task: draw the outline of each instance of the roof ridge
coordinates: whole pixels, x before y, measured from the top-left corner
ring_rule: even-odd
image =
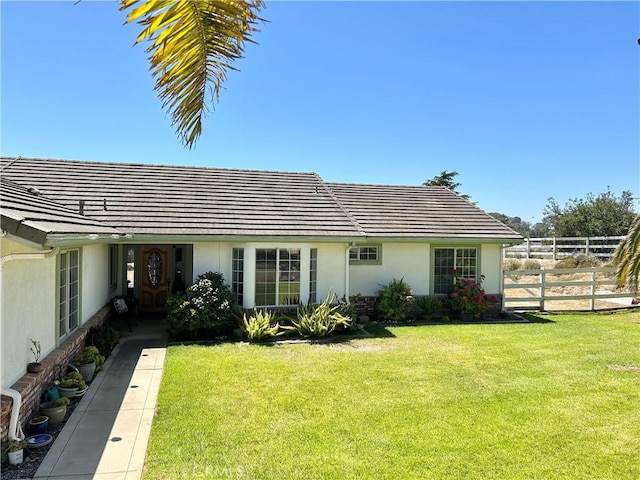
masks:
[[[84,160],[36,157],[27,157],[19,156],[15,157],[5,156],[0,156],[0,160],[9,161],[0,168],[3,170],[13,165],[16,161],[21,160],[41,162],[60,162],[85,166],[116,166],[121,167],[126,166],[156,168],[185,169],[190,169],[229,172],[262,173],[268,173],[286,175],[309,176],[317,176],[316,172],[287,171],[264,169],[255,169],[231,167],[221,167],[205,165],[183,165],[152,163],[130,162],[124,162],[97,160]]]
[[[324,188],[326,192],[346,216],[356,229],[361,236],[367,236],[365,231],[356,219],[346,207],[342,203],[339,199],[334,193],[329,186],[319,175],[314,173],[320,183]]]

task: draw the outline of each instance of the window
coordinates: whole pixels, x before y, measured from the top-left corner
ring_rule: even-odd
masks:
[[[117,287],[118,281],[118,245],[110,245],[109,250],[109,289],[114,291]]]
[[[350,247],[349,254],[350,264],[381,264],[381,256],[380,254],[381,250],[381,245],[360,245],[362,246]]]
[[[256,249],[256,272],[255,305],[283,305],[298,304],[300,300],[300,273],[301,261],[300,249]]]
[[[232,248],[232,281],[231,283],[232,291],[236,296],[239,305],[243,306],[244,277],[244,248]]]
[[[58,276],[59,286],[58,312],[59,328],[59,337],[64,337],[79,326],[79,297],[80,293],[79,264],[80,251],[76,249],[61,252],[59,256]]]
[[[477,248],[434,248],[434,274],[433,278],[434,294],[444,294],[449,293],[454,283],[452,270],[456,269],[460,277],[477,280]]]
[[[316,303],[317,299],[317,248],[310,248],[310,261],[309,294],[309,303]]]

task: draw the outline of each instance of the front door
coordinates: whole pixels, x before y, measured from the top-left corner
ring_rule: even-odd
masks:
[[[169,292],[169,280],[172,268],[171,265],[171,245],[145,245],[141,247],[141,264],[140,298],[139,309],[143,313],[165,312],[165,307],[166,299]]]

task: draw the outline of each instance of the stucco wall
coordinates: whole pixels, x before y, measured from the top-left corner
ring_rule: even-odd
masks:
[[[228,243],[219,243],[195,243],[193,246],[193,281],[199,275],[209,271],[222,273],[228,284],[231,279],[232,253],[232,247],[235,246]]]
[[[40,253],[35,250],[29,249],[6,239],[1,239],[0,252],[5,259],[2,263],[0,285],[0,317],[2,341],[1,366],[3,386],[11,385],[24,374],[27,363],[33,360],[30,350],[30,339],[39,340],[41,344],[43,358],[56,347],[55,287],[56,269],[56,259],[54,255],[37,259],[6,259],[7,255],[18,253]]]
[[[481,273],[486,276],[482,286],[486,292],[490,294],[502,293],[503,276],[502,267],[502,250],[501,245],[489,244],[483,244],[481,247]]]
[[[393,278],[402,279],[411,286],[414,295],[427,295],[429,286],[430,253],[429,244],[383,243],[381,253],[382,265],[361,265],[355,264],[350,266],[350,288],[351,294],[376,295],[382,285],[389,283]]]
[[[81,322],[84,323],[90,318],[108,302],[110,298],[109,283],[109,246],[105,244],[97,245],[86,246],[82,248],[81,257],[82,266],[81,275]]]

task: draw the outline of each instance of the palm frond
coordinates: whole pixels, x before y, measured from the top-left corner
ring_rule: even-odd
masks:
[[[217,100],[221,86],[226,79],[226,72],[230,69],[234,70],[233,62],[243,57],[245,41],[250,41],[257,22],[264,20],[257,15],[264,5],[263,0],[237,1],[231,0],[121,0],[120,10],[128,10],[126,23],[137,23],[144,28],[136,39],[136,44],[147,40],[150,44],[146,51],[149,55],[150,69],[156,82],[154,87],[164,107],[170,114],[177,133],[185,147],[192,148],[202,131],[202,121],[207,111],[207,92],[213,101]]]
[[[616,266],[616,276],[618,280],[618,286],[621,287],[628,283],[637,290],[640,276],[640,214],[635,217],[630,227],[626,237],[622,239],[615,252],[613,259]]]

